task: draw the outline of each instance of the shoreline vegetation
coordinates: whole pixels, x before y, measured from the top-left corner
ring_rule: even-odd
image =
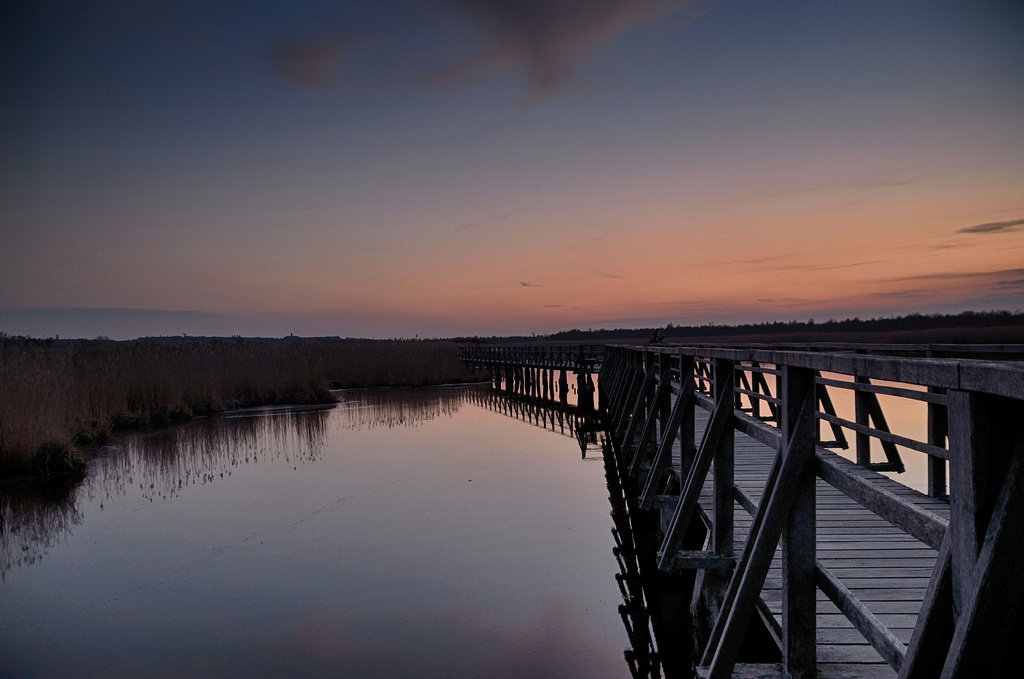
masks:
[[[337,338],[154,337],[127,341],[13,337],[0,332],[0,479],[84,473],[87,449],[103,442],[115,430],[159,424],[241,407],[280,404],[334,403],[333,388],[427,385],[473,381],[473,372],[460,362],[459,342],[499,344],[513,342],[590,343],[646,342],[655,328],[566,330],[545,336],[459,338],[452,340],[365,340]],[[892,318],[778,322],[740,325],[667,326],[657,329],[667,342],[803,342],[1024,344],[1024,313],[1004,311],[966,312],[958,314],[912,315]]]
[[[413,386],[472,381],[474,373],[461,362],[457,343],[435,340],[377,340],[299,339],[272,342],[244,339],[148,339],[133,341],[31,339],[0,334],[0,478],[84,474],[87,459],[86,450],[105,441],[114,431],[171,422],[241,407],[281,404],[308,404],[337,402],[330,389],[358,387]]]

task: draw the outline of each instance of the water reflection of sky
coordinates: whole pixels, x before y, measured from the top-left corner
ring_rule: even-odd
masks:
[[[35,563],[8,563],[0,594],[0,674],[19,676],[252,676],[353,676],[628,677],[622,651],[627,642],[618,615],[603,466],[582,462],[575,439],[522,423],[473,403],[460,388],[413,392],[346,392],[339,408],[253,411],[129,437],[95,461],[88,480],[71,494],[44,548],[37,544]],[[38,521],[20,542],[41,532]]]

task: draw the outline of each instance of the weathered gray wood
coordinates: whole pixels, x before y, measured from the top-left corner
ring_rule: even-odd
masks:
[[[621,360],[622,364],[620,377],[616,388],[609,400],[608,422],[612,423],[616,422],[623,407],[623,404],[633,386],[633,380],[637,378],[638,368],[630,358],[626,357]]]
[[[820,374],[816,374],[816,378],[817,404],[820,405],[822,412],[833,417],[838,416],[826,386],[821,383]],[[841,426],[835,423],[829,423],[833,434],[833,442],[829,443],[827,447],[837,447],[846,450],[849,446],[843,430]],[[820,426],[819,429],[818,440],[821,441],[820,436]]]
[[[719,391],[715,410],[705,432],[694,462],[687,471],[679,501],[671,518],[658,553],[658,567],[666,571],[673,571],[674,557],[678,552],[684,535],[696,510],[698,499],[707,474],[718,450],[719,440],[727,431],[731,434],[730,418],[734,408],[731,388],[724,388]]]
[[[755,382],[759,390],[766,394],[770,398],[771,391],[766,379],[765,374],[777,373],[778,371],[763,369],[756,373]],[[766,400],[772,420],[778,421],[778,408],[774,400]],[[752,362],[752,366],[760,366],[756,360]]]
[[[883,663],[819,663],[817,667],[817,676],[821,679],[879,679],[892,677],[892,670]],[[758,663],[756,664],[740,664],[736,666],[732,675],[732,679],[783,679],[785,675],[781,664],[775,663]],[[701,666],[697,668],[697,677],[704,679],[708,677],[709,668]]]
[[[945,447],[948,433],[947,399],[945,390],[929,387],[929,393],[941,394],[943,398],[943,403],[929,403],[927,407],[928,429],[928,443],[940,447]],[[928,496],[941,498],[947,495],[947,484],[946,461],[929,455],[928,462]]]
[[[1006,657],[1010,640],[1019,633],[1021,604],[1024,599],[1024,580],[1019,572],[1024,559],[1024,465],[1024,435],[1019,428],[1019,417],[1024,415],[1018,401],[1014,404],[1001,403],[1018,416],[1010,421],[1004,420],[994,438],[1005,444],[1000,453],[1009,460],[1005,474],[971,578],[969,588],[963,592],[964,600],[942,674],[943,679],[958,677],[984,677],[1004,675],[1018,664],[1016,657]]]
[[[892,471],[903,471],[903,465],[895,445],[901,445],[937,457],[946,458],[950,455],[946,449],[910,438],[892,433],[886,429],[875,427],[866,426],[826,413],[818,412],[817,418],[846,427],[858,433],[880,441],[886,453],[889,465],[893,467]],[[859,457],[858,464],[868,464]],[[884,418],[878,421],[884,424]],[[872,412],[869,408],[868,412]]]
[[[899,670],[906,652],[906,647],[833,573],[819,561],[816,570],[816,582],[829,599],[838,607],[871,645],[895,670]],[[913,609],[912,613],[918,613]]]
[[[854,471],[852,463],[828,451],[819,451],[817,455],[817,472],[818,476],[879,516],[933,547],[938,548],[941,544],[948,524],[938,516],[926,511],[881,487],[872,484]]]
[[[635,477],[639,471],[642,464],[646,459],[647,447],[657,428],[657,419],[660,414],[662,406],[671,395],[670,381],[663,379],[658,383],[658,387],[652,403],[652,407],[648,410],[647,417],[629,464],[629,477]],[[628,435],[623,442],[623,451],[628,453],[629,442]]]
[[[612,427],[612,431],[617,435],[621,433],[623,428],[623,423],[627,420],[636,399],[636,395],[639,391],[645,379],[645,374],[641,365],[634,365],[628,387],[624,392],[613,414]]]
[[[635,394],[633,403],[627,405],[625,412],[629,414],[628,421],[620,422],[618,430],[625,428],[625,432],[622,438],[622,446],[630,446],[634,436],[642,424],[641,414],[645,411],[648,397],[655,381],[656,371],[654,364],[648,362],[645,375],[640,387]]]
[[[755,551],[755,539],[748,538],[744,543],[743,550],[723,600],[720,612],[713,626],[700,661],[700,665],[710,665],[720,645],[727,626],[728,617],[735,606],[743,575],[747,573]],[[749,535],[756,536],[760,534],[768,512],[770,502],[761,502],[757,507],[749,528]],[[775,456],[764,487],[764,495],[770,496],[774,489],[782,466],[782,453]],[[766,555],[762,554],[758,555],[759,560],[764,560]],[[768,555],[767,562],[770,566],[771,555]],[[746,602],[748,610],[750,603],[748,599]]]
[[[935,549],[951,525],[951,553],[967,544],[966,558],[951,556],[948,572],[958,573],[958,606],[971,607],[977,620],[990,620],[992,610],[1005,602],[981,591],[986,577],[1000,582],[1003,557],[992,557],[990,576],[982,576],[982,556],[998,512],[994,508],[1006,461],[997,454],[1013,441],[998,425],[1009,420],[1020,426],[1019,408],[1009,419],[1005,408],[989,409],[996,398],[985,394],[1009,395],[1017,403],[1024,395],[1024,370],[979,362],[780,350],[701,347],[699,351],[672,347],[629,349],[609,347],[604,360],[615,371],[607,381],[602,373],[602,386],[609,385],[608,404],[621,403],[616,415],[621,428],[631,428],[628,441],[650,429],[660,449],[680,416],[676,412],[680,399],[648,398],[650,387],[642,388],[650,369],[659,364],[659,386],[667,380],[672,391],[683,389],[665,378],[665,361],[679,355],[697,363],[686,371],[705,383],[725,386],[722,371],[709,369],[715,359],[749,363],[750,379],[732,395],[746,394],[749,414],[735,408],[730,416],[736,428],[777,451],[788,437],[759,418],[754,404],[766,399],[758,399],[766,373],[781,375],[792,368],[833,371],[856,378],[889,380],[928,387],[929,392],[865,383],[867,421],[848,423],[834,415],[823,402],[821,419],[852,430],[867,439],[877,438],[889,452],[904,444],[935,456],[929,460],[929,495],[942,497],[945,463],[941,457],[951,458],[949,477],[950,507],[926,498],[819,448],[814,466],[822,480],[814,489],[818,560],[851,595],[832,597],[850,610],[850,601],[860,602],[899,643],[910,642],[917,618],[913,607],[933,584],[934,550],[908,541],[900,531],[907,531]],[[784,456],[774,459],[766,480],[765,469],[734,444],[733,490],[720,493],[706,491],[701,502],[723,512],[737,504],[755,514],[752,522],[741,512],[743,520],[735,524],[738,538],[749,535],[735,571],[748,579],[734,577],[715,628],[724,625],[713,645],[709,643],[704,661],[714,661],[725,647],[736,642],[737,621],[724,613],[737,614],[750,584],[763,566],[762,585],[755,590],[756,609],[776,635],[782,631],[772,614],[783,615],[782,589],[786,573],[774,548],[758,548],[775,528],[767,519],[780,516],[791,520],[790,511],[800,503],[795,496],[786,512],[778,514],[789,489],[782,486]],[[850,621],[829,603],[816,618],[820,628],[813,638],[822,639],[817,660],[847,661],[854,658],[891,673],[891,668],[872,660],[870,647],[844,634],[855,633]],[[878,393],[926,402],[929,407],[929,436],[926,444],[891,434],[877,401]],[[670,497],[656,497],[667,470],[671,442],[665,448],[660,471],[654,463],[643,492],[651,501],[669,507],[674,515],[682,502]],[[965,645],[959,667],[976,664],[970,649],[992,644],[976,637],[986,625],[975,623],[961,632],[974,641]],[[539,366],[556,359],[542,352],[525,353],[519,360]],[[717,399],[695,393],[688,401],[715,412]],[[521,391],[544,379],[525,374],[515,377]],[[843,498],[851,498],[872,512],[850,514]],[[945,447],[941,420],[949,402],[949,447]],[[922,658],[935,653],[935,642],[926,642]],[[683,556],[695,564],[708,557],[692,553]],[[759,361],[773,363],[776,368],[753,370]],[[684,473],[698,471],[696,462],[682,466]],[[768,399],[784,402],[784,388]],[[818,607],[824,600],[816,591],[812,601]],[[957,488],[969,489],[958,503]],[[644,416],[631,417],[640,403]],[[838,666],[834,663],[819,663],[818,669]],[[972,459],[966,466],[957,464],[965,457]],[[893,648],[900,648],[889,639],[891,661]],[[718,521],[707,521],[713,532]],[[831,383],[831,378],[821,378],[818,383]],[[763,392],[772,394],[765,380]]]
[[[734,430],[731,419],[724,424],[725,428],[717,438],[714,449],[714,474],[713,481],[714,505],[711,543],[713,551],[718,555],[732,557],[734,549]],[[717,395],[720,401],[728,400],[730,392],[734,390],[734,381],[723,376],[733,374],[735,364],[731,361],[719,359],[715,361],[716,387],[723,392]]]
[[[673,406],[666,428],[660,442],[638,502],[642,509],[650,509],[656,492],[663,480],[665,473],[671,470],[671,448],[677,434],[688,419],[690,425],[686,432],[690,435],[688,440],[685,435],[680,437],[682,450],[693,446],[693,423],[694,393],[695,383],[692,369],[683,371],[684,378],[683,389]],[[692,359],[684,358],[684,368],[687,361],[692,367]]]
[[[913,634],[900,670],[899,679],[930,679],[940,675],[946,655],[941,649],[948,649],[955,629],[955,622],[953,614],[951,568],[951,536],[947,532],[934,567]]]
[[[1013,416],[1002,399],[958,390],[950,390],[949,395],[949,448],[956,453],[950,464],[950,526],[952,533],[952,570],[954,611],[962,611],[969,591],[975,588],[974,575],[977,558],[1009,459],[1005,452],[1008,447],[1009,428],[1001,425],[1001,418]]]
[[[815,577],[816,572],[815,493],[814,464],[805,464],[792,481],[794,488],[792,503],[785,517],[781,540],[782,552],[783,596],[782,620],[783,644],[783,664],[787,673],[796,679],[814,676],[816,665],[816,642],[815,638],[816,612]],[[782,393],[781,420],[782,438],[789,443],[785,455],[808,461],[813,460],[817,426],[808,431],[799,427],[801,422],[813,417],[819,397],[814,371],[784,366],[782,376]]]
[[[673,566],[677,569],[705,569],[724,568],[733,566],[736,560],[732,556],[716,554],[712,552],[692,550],[678,550],[673,560]]]
[[[713,633],[716,643],[710,663],[710,677],[728,677],[735,662],[739,647],[746,632],[758,593],[763,583],[798,488],[798,483],[811,456],[801,442],[814,436],[814,420],[811,408],[803,408],[792,428],[792,436],[782,454],[777,477],[768,479],[773,482],[770,492],[766,490],[767,501],[762,501],[758,515],[764,507],[763,520],[755,523],[747,543],[754,543],[747,563],[740,562],[742,567],[737,569],[730,586],[730,594],[735,588],[735,594],[726,600],[732,599],[731,604],[723,609],[719,619],[725,619],[720,625],[717,621]],[[804,398],[813,399],[813,389]],[[797,442],[793,448],[788,445],[793,442]]]
[[[821,385],[831,386],[847,390],[869,392],[877,394],[891,395],[909,399],[945,405],[946,401],[944,392],[921,391],[907,388],[872,384],[868,381],[846,381],[818,376],[817,381]]]
[[[959,370],[959,382],[957,386],[961,389],[1015,399],[1020,399],[1024,391],[1024,364],[1019,363],[971,361],[964,361]],[[947,386],[938,383],[922,382],[934,386]]]

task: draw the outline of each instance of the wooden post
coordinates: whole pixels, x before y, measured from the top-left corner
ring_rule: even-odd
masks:
[[[999,441],[1001,477],[997,483],[998,490],[975,566],[972,570],[969,588],[962,593],[962,606],[941,678],[1011,676],[1019,671],[1019,649],[1012,646],[1020,641],[1022,601],[1024,597],[1024,578],[1020,578],[1020,569],[1024,556],[1024,541],[1020,538],[1024,529],[1024,437],[1018,425],[1024,413],[1021,401],[1013,403],[1006,399],[998,399],[1004,402],[999,409],[1005,415],[1013,413],[1014,418],[1003,420],[999,432],[986,432],[986,437]]]
[[[751,391],[759,393],[759,389],[760,383],[757,378],[759,374],[754,370],[759,367],[759,362],[755,361],[751,361],[751,377],[750,381]],[[751,414],[753,418],[760,419],[761,415],[761,399],[754,397],[749,397],[751,408]]]
[[[735,490],[734,492],[734,429],[731,416],[725,428],[719,437],[715,447],[713,489],[714,487],[714,514],[712,538],[712,550],[719,556],[733,556]],[[734,389],[734,381],[732,377],[734,370],[734,362],[716,358],[715,365],[715,378],[716,390],[724,390],[721,395],[716,394],[716,400],[723,402],[731,402]]]
[[[856,444],[856,463],[862,465],[867,465],[871,463],[870,446],[870,436],[865,433],[857,432],[855,436]],[[860,391],[854,391],[855,403],[855,420],[858,425],[869,426],[869,411],[867,401],[867,393]],[[855,382],[861,384],[867,384],[870,382],[867,378],[856,376]]]
[[[685,385],[693,384],[693,397],[688,403],[688,407],[681,413],[678,435],[680,443],[679,459],[671,459],[673,466],[682,470],[684,480],[686,471],[692,465],[696,455],[695,395],[697,391],[697,384],[694,377],[697,364],[694,356],[680,355],[681,384]],[[674,448],[670,448],[674,457]],[[684,395],[686,390],[684,385]],[[683,374],[684,370],[687,374]]]
[[[948,433],[948,425],[947,406],[928,402],[928,443],[941,447],[945,446]],[[947,483],[946,460],[929,455],[928,460],[928,495],[940,498],[948,496]],[[933,393],[945,393],[945,389],[929,387],[928,392]]]
[[[782,618],[784,667],[789,676],[799,679],[816,676],[816,508],[814,463],[805,465],[797,481],[798,486],[790,510],[787,515],[781,541],[782,549],[783,601]],[[800,430],[799,422],[814,421],[817,399],[814,370],[783,366],[782,440],[787,443],[787,454],[813,459],[817,427],[812,427],[810,433]]]
[[[959,615],[963,608],[967,592],[972,589],[975,566],[1001,483],[1006,473],[1015,429],[1021,426],[1008,399],[952,389],[948,395],[949,439],[952,456],[950,463],[950,517],[953,594],[954,609]]]
[[[674,355],[667,353],[663,353],[659,355],[660,367],[660,379],[667,387],[667,392],[668,397],[662,400],[660,409],[658,413],[658,433],[655,439],[656,443],[663,436],[667,425],[671,410],[672,359]]]

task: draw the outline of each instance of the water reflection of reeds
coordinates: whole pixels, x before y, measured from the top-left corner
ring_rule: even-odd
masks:
[[[72,527],[82,522],[82,514],[78,507],[76,483],[68,476],[51,482],[29,482],[9,485],[0,492],[0,583],[6,579],[6,574],[11,568],[31,565],[41,558],[52,546],[71,532]]]
[[[450,417],[459,411],[464,403],[486,387],[473,386],[465,387],[422,389],[405,389],[401,388],[364,390],[351,390],[339,392],[340,401],[336,408],[336,415],[344,429],[357,430],[384,427],[389,429],[413,426],[442,417]]]
[[[146,499],[171,498],[188,486],[205,484],[230,475],[238,466],[280,460],[297,465],[315,461],[323,455],[330,407],[272,408],[240,411],[224,416],[207,418],[149,433],[126,436],[118,445],[107,448],[108,453],[95,460],[83,485],[90,498],[124,494],[128,487],[138,485]]]
[[[82,505],[98,501],[100,506],[109,499],[135,492],[151,502],[173,499],[189,487],[213,483],[232,475],[239,467],[275,462],[297,467],[317,462],[326,454],[330,426],[337,425],[349,430],[408,427],[457,412],[475,387],[449,388],[355,390],[339,392],[339,406],[271,407],[240,410],[145,432],[130,433],[97,451],[82,482],[65,477],[29,482],[10,482],[0,487],[0,580],[13,568],[35,564],[55,545],[72,534],[75,526],[86,520]]]

